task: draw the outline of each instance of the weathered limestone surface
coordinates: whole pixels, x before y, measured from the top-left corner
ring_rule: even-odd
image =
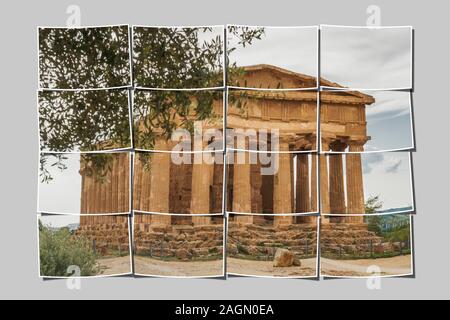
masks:
[[[249,153],[243,152],[235,152],[234,157],[235,158],[233,168],[233,201],[232,210],[233,212],[248,213],[252,213],[252,200],[251,167],[249,157]],[[244,223],[253,223],[253,216],[238,216],[237,219]]]
[[[362,165],[361,160],[361,154],[346,154],[346,163],[347,201],[347,212],[349,215],[356,214],[364,214],[365,212],[363,185]],[[350,217],[346,218],[346,221],[352,223],[363,223],[363,217],[358,216],[356,217]],[[363,151],[363,146],[351,144],[350,148],[350,152]]]
[[[278,170],[274,178],[274,190],[273,194],[274,200],[274,212],[280,214],[293,212],[292,207],[292,191],[291,182],[292,184],[291,175],[291,165],[292,167],[291,155],[286,153],[280,153],[278,156]],[[292,216],[276,216],[274,222],[275,226],[286,224],[291,224],[293,220]],[[284,152],[289,151],[289,145],[284,141],[280,141],[280,151]]]
[[[248,162],[248,153],[243,153],[244,163],[236,163],[228,166],[227,197],[227,208],[232,211],[247,213],[276,213],[313,212],[317,211],[318,188],[320,193],[320,208],[323,213],[337,213],[349,216],[344,218],[324,219],[324,222],[344,222],[358,225],[363,222],[361,217],[350,215],[364,213],[364,195],[361,157],[357,154],[339,155],[295,154],[279,153],[278,158],[278,169],[273,176],[260,175],[261,163],[252,164]],[[192,214],[193,218],[175,221],[169,216],[159,215],[152,219],[152,224],[163,226],[191,223],[198,226],[210,224],[212,218],[194,215],[222,212],[223,176],[223,165],[202,163],[177,165],[173,163],[168,153],[151,153],[150,170],[145,169],[137,154],[134,169],[134,192],[133,209],[152,212]],[[257,133],[262,129],[278,129],[280,134],[280,142],[277,151],[314,151],[316,147],[318,109],[317,104],[318,94],[314,91],[246,91],[244,110],[231,102],[228,109],[227,126],[234,129],[254,129]],[[357,92],[321,92],[321,150],[326,151],[343,151],[360,152],[370,138],[367,134],[365,108],[374,102],[373,97]],[[112,163],[112,169],[102,182],[81,163],[82,187],[81,196],[81,213],[129,212],[129,157],[122,153]],[[247,72],[244,76],[248,84],[265,83],[271,88],[280,82],[298,87],[309,87],[314,85],[315,78],[268,65],[246,67]],[[307,217],[275,216],[272,222],[274,228],[286,227],[312,223],[315,218]],[[264,217],[236,216],[236,222],[250,225],[264,221]],[[157,136],[155,148],[159,150],[170,150],[172,145],[162,136]],[[97,217],[82,218],[82,225],[101,224]],[[218,116],[223,116],[222,101],[214,101],[214,110]],[[221,121],[204,121],[205,127],[221,129]],[[271,148],[272,141],[260,141],[266,147]],[[239,96],[242,92],[235,90],[229,94]],[[244,147],[250,147],[249,140]],[[315,175],[318,168],[321,175]]]
[[[323,257],[341,255],[343,258],[345,255],[362,254],[370,254],[371,246],[374,248],[383,244],[383,239],[375,234],[376,233],[367,230],[367,225],[363,223],[334,223],[326,224],[321,226],[321,237],[320,242],[321,250],[321,254]]]
[[[278,248],[283,248],[292,251],[297,257],[302,258],[308,256],[315,256],[317,247],[317,226],[314,224],[295,224],[275,226],[268,224],[264,225],[254,224],[243,224],[238,222],[230,221],[228,229],[228,255],[235,257],[240,257],[253,256],[259,259],[265,260],[269,257],[272,258],[275,254]]]
[[[311,212],[310,188],[309,183],[310,183],[309,178],[309,159],[307,154],[298,154],[297,157],[297,172],[298,172],[297,176],[296,205],[296,212]]]
[[[295,256],[293,252],[286,249],[284,249],[279,248],[276,252],[274,258],[274,262],[273,266],[276,267],[289,267],[294,265],[295,257]]]
[[[126,254],[129,250],[129,239],[128,216],[97,216],[91,217],[81,216],[81,221],[80,228],[76,231],[75,236],[84,238],[90,240],[93,247],[95,243],[95,251],[102,255],[107,255],[111,252]],[[90,224],[90,222],[92,218],[95,218],[95,222]]]
[[[207,259],[211,257],[218,257],[222,255],[223,251],[223,224],[214,224],[198,226],[199,225],[172,225],[160,226],[149,223],[137,223],[134,231],[135,247],[136,254],[163,258],[176,258],[180,260],[201,259]]]

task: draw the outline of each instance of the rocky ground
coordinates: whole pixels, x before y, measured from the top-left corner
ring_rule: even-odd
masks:
[[[227,268],[229,273],[244,275],[266,276],[273,277],[312,277],[316,276],[316,269],[317,259],[314,258],[310,259],[301,259],[301,266],[279,267],[274,267],[274,261],[261,261],[251,260],[232,258],[228,258],[227,263],[228,263]]]
[[[214,276],[223,276],[223,260],[197,261],[164,261],[148,257],[139,256],[135,256],[135,270],[137,274],[144,275],[167,276],[171,276],[180,277],[184,276],[189,277]]]
[[[128,256],[120,257],[107,258],[99,259],[97,262],[100,269],[100,274],[98,275],[115,275],[120,274],[131,273],[131,267],[130,256],[126,255]]]
[[[378,266],[381,271],[381,276],[410,274],[412,272],[411,255],[405,255],[389,258],[370,259],[352,260],[335,260],[323,258],[321,260],[321,274],[327,276],[352,276],[356,277],[361,276],[370,276],[371,274],[366,271],[369,266]]]

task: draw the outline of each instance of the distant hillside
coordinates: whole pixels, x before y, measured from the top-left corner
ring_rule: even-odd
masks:
[[[69,229],[70,232],[73,232],[79,229],[79,223],[74,223],[72,224],[68,224],[67,226],[57,227],[47,226],[48,229],[52,231],[57,231],[61,229],[65,228]]]
[[[377,213],[382,213],[399,212],[412,211],[413,209],[413,207],[411,206],[406,206],[408,207],[390,208],[392,209],[382,210],[378,211]]]
[[[410,215],[406,214],[405,215],[399,214],[395,215],[392,215],[380,216],[380,223],[381,229],[383,232],[390,231],[396,229],[409,227],[410,223]]]

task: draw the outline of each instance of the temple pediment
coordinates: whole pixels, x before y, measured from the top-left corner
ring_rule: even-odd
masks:
[[[317,88],[317,80],[316,76],[303,74],[278,67],[273,65],[265,64],[257,64],[259,65],[244,66],[242,75],[238,77],[234,84],[236,86],[241,87],[261,89],[290,89],[295,88],[299,89],[306,88]],[[345,92],[334,92],[330,94],[323,92],[321,96],[322,101],[335,103],[369,105],[375,102],[373,97],[356,91],[347,91]],[[288,91],[281,93],[272,92],[272,97],[266,93],[255,92],[254,96],[258,95],[273,99],[280,98],[284,100],[315,100],[314,92]],[[344,88],[344,87],[325,79],[321,78],[319,83],[323,86],[332,86],[338,88]]]
[[[266,89],[279,89],[302,88],[313,88],[317,86],[316,77],[298,73],[272,65],[264,64],[255,65],[242,67],[244,74],[237,79],[237,86]]]

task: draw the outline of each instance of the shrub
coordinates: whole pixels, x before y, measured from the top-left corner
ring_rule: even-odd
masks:
[[[96,257],[92,250],[88,239],[80,237],[75,238],[67,228],[56,229],[52,229],[39,223],[40,266],[41,275],[46,276],[61,276],[65,277],[74,275],[67,272],[68,266],[76,266],[80,268],[81,276],[90,276],[98,274],[99,270],[96,261]]]
[[[209,248],[208,251],[209,254],[213,254],[218,253],[218,249],[215,247],[211,247],[213,248]]]
[[[249,252],[246,247],[242,246],[244,245],[237,244],[237,248],[239,253],[242,253],[248,255],[249,253]]]

